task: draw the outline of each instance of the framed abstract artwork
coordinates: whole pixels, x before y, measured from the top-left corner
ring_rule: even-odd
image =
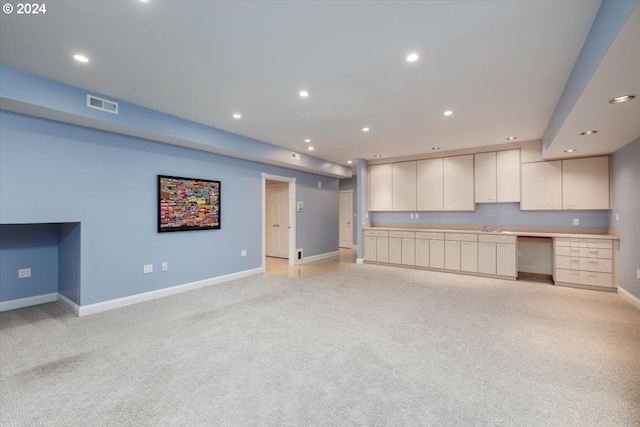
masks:
[[[189,231],[198,230],[221,229],[220,207],[221,189],[221,181],[158,175],[158,232]]]

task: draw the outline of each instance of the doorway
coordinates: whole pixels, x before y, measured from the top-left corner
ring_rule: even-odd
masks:
[[[296,241],[296,220],[295,211],[296,193],[295,186],[296,182],[295,178],[267,174],[263,172],[262,176],[263,192],[263,266],[263,270],[266,265],[266,257],[281,258],[287,259],[289,265],[295,265]]]
[[[344,190],[339,192],[339,247],[344,248],[352,248],[353,244],[353,190]]]

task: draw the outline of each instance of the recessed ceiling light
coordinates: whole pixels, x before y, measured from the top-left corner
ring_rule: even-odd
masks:
[[[512,141],[518,138],[515,136],[510,136],[512,137],[507,137],[506,140],[508,141]]]
[[[430,148],[435,151],[436,150],[440,150],[440,147],[436,147],[438,146]]]
[[[419,59],[419,55],[416,53],[411,53],[406,57],[406,61],[409,62],[414,62],[418,60]]]
[[[237,113],[234,113],[233,116],[233,118],[238,119],[240,119],[242,117],[241,114]]]
[[[304,141],[305,143],[309,143],[312,141],[309,139],[305,139]]]
[[[299,93],[300,97],[307,97],[309,96],[309,92],[305,90],[301,90]]]
[[[73,57],[76,61],[84,63],[88,63],[89,61],[89,59],[85,56],[81,54],[77,54],[73,55]]]
[[[368,127],[363,127],[362,130],[364,132],[369,132],[370,130],[370,128]]]
[[[443,113],[445,116],[449,116],[453,114],[453,111],[449,110],[448,110]]]
[[[352,164],[353,163],[352,160],[348,160],[347,162],[348,164]]]
[[[564,152],[569,153],[575,152],[579,150],[575,149],[567,149],[569,150],[564,150]]]
[[[379,158],[383,156],[380,154],[375,154],[374,156],[375,158]]]
[[[140,2],[147,3],[150,1],[148,0],[140,0]]]
[[[590,131],[585,131],[580,133],[580,135],[589,135],[598,133],[598,131],[596,130],[588,130]]]
[[[309,146],[306,148],[310,151],[313,151],[314,149],[314,147],[313,146]]]
[[[615,97],[610,100],[609,101],[610,104],[617,104],[626,102],[634,99],[638,96],[636,95],[635,95],[630,94],[626,95]]]

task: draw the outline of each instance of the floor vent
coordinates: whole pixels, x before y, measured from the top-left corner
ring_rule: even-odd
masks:
[[[118,114],[118,103],[91,95],[87,94],[87,107],[96,109],[114,114]]]

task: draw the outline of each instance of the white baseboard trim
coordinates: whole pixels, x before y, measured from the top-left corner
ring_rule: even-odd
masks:
[[[79,316],[80,310],[80,306],[65,296],[59,293],[58,292],[57,297],[58,302],[59,302],[78,316]]]
[[[239,272],[184,284],[171,287],[111,300],[78,307],[78,316],[84,316],[98,313],[135,304],[175,294],[189,291],[249,276],[263,273],[264,269],[261,267],[253,269]]]
[[[356,264],[364,264],[364,259],[360,258],[357,258],[356,260]]]
[[[305,257],[301,260],[296,260],[296,261],[295,265],[299,265],[332,257],[339,256],[340,254],[339,250],[337,251],[329,252],[312,256],[306,257]]]
[[[622,295],[624,297],[633,305],[638,309],[640,310],[640,298],[637,297],[632,294],[623,288],[622,287],[618,287],[618,293]]]
[[[36,305],[46,303],[58,301],[57,300],[58,293],[49,293],[51,294],[46,294],[18,299],[0,302],[0,312],[5,311]]]

